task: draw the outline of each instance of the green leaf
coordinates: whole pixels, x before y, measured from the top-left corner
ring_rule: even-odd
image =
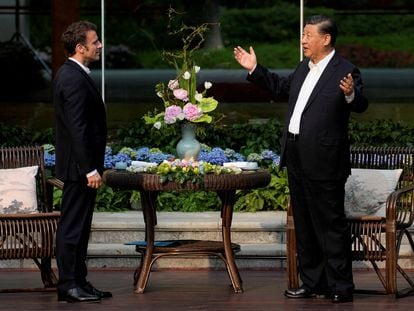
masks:
[[[209,98],[202,98],[199,105],[200,109],[204,112],[202,113],[207,113],[212,111],[216,109],[218,105],[218,101],[216,100],[212,97],[207,97]]]
[[[151,117],[147,115],[143,116],[144,120],[146,124],[153,124],[159,121],[163,118],[164,114],[165,113],[160,113],[158,114],[153,117]]]
[[[192,121],[192,122],[197,123],[211,123],[212,121],[212,117],[206,114],[204,114],[199,118],[197,119]]]

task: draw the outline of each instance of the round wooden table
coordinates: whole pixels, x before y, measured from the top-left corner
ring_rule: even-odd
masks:
[[[217,256],[223,260],[230,278],[234,291],[238,293],[243,291],[241,278],[235,263],[234,252],[240,251],[240,246],[231,242],[231,227],[236,190],[258,188],[267,186],[271,178],[270,173],[266,170],[248,171],[237,174],[222,174],[218,175],[210,174],[205,175],[202,184],[188,182],[183,184],[172,182],[161,183],[159,175],[142,173],[133,173],[126,171],[106,170],[103,175],[103,180],[107,185],[116,189],[131,190],[136,190],[140,191],[145,227],[145,244],[136,247],[137,251],[142,253],[141,262],[134,275],[135,293],[143,293],[147,284],[152,265],[159,257],[183,254],[190,255],[196,255]],[[221,199],[222,241],[179,240],[155,242],[154,233],[154,228],[157,223],[155,203],[158,195],[161,191],[201,191],[215,191]]]

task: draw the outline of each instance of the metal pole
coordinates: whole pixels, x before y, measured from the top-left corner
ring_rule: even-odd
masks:
[[[20,4],[19,0],[16,0],[15,15],[15,28],[17,36],[17,39],[19,39],[20,33]]]
[[[105,103],[105,0],[101,0],[101,34],[102,32],[101,39],[102,46],[101,55],[101,91],[103,100]]]
[[[303,51],[302,47],[301,42],[303,31],[303,26],[304,20],[303,22],[304,6],[304,1],[302,0],[300,2],[300,36],[299,41],[300,57],[300,61],[304,60],[303,59]]]

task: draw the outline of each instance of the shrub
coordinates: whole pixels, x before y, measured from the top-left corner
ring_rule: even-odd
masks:
[[[106,50],[106,64],[107,68],[125,69],[138,68],[143,67],[139,63],[136,55],[128,46],[121,44],[115,45],[109,46]]]
[[[382,68],[386,67],[393,68],[403,68],[408,67],[414,65],[414,55],[408,52],[398,51],[386,51],[371,47],[364,46],[361,44],[351,44],[349,45],[343,45],[337,47],[338,51],[341,55],[343,57],[355,64],[358,64],[359,67],[377,67]]]

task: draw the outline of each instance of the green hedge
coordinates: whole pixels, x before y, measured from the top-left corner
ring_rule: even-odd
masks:
[[[281,136],[283,125],[279,120],[270,119],[265,123],[261,124],[251,123],[237,123],[225,125],[210,125],[205,127],[199,138],[201,142],[213,147],[230,148],[243,154],[247,154],[265,149],[270,149],[277,153],[280,151],[279,140]],[[352,145],[402,146],[414,146],[414,124],[405,121],[377,120],[362,122],[351,120],[349,127],[349,137]],[[156,147],[166,152],[174,150],[180,136],[178,128],[170,127],[164,131],[159,131],[145,124],[141,118],[118,129],[115,134],[110,137],[110,142],[115,152],[125,146],[136,148],[145,146]],[[52,127],[40,132],[17,126],[0,123],[0,146],[18,146],[27,145],[54,144],[54,133]]]
[[[233,149],[245,155],[267,149],[279,152],[279,139],[282,132],[282,124],[277,120],[270,119],[266,124],[252,124],[248,123],[209,127],[204,128],[204,136],[198,139],[207,145]],[[380,120],[375,120],[368,122],[359,122],[352,120],[349,127],[349,133],[351,144],[357,146],[414,146],[414,125],[402,121]],[[288,193],[286,170],[271,169],[272,179],[270,185],[264,188],[237,192],[235,210],[242,211],[277,210],[284,210],[286,206]],[[170,129],[166,132],[160,132],[144,124],[142,120],[137,121],[119,129],[116,136],[112,138],[113,150],[120,149],[124,146],[136,148],[144,146],[157,147],[166,152],[174,151],[179,136],[178,131]],[[197,192],[191,193],[169,192],[160,194],[157,201],[157,209],[169,211],[189,211],[220,210],[220,202],[216,194],[209,192]],[[28,130],[23,128],[10,126],[0,123],[0,140],[2,146],[16,146],[49,143],[53,144],[53,133],[51,129],[41,133]],[[139,200],[139,193],[132,191],[122,191],[116,192],[105,186],[99,189],[96,206],[96,211],[118,211],[130,209],[130,202]],[[59,205],[61,191],[55,191],[55,205]]]

